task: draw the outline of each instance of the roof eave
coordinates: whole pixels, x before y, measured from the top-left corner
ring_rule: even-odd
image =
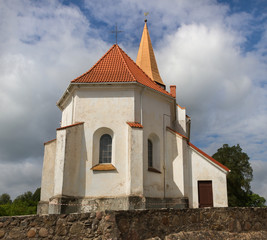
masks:
[[[176,101],[176,99],[170,95],[167,94],[154,89],[150,87],[145,85],[138,82],[71,82],[61,97],[56,104],[59,108],[61,110],[63,110],[63,106],[64,104],[67,100],[74,89],[74,87],[82,85],[93,85],[91,84],[100,85],[135,85],[145,88],[154,92],[170,99]]]
[[[161,95],[169,98],[170,99],[175,100],[175,98],[170,95],[167,94],[154,89],[150,87],[145,85],[138,82],[72,82],[69,86],[69,87],[73,85],[73,86],[78,85],[89,85],[93,84],[98,85],[126,85],[130,84],[133,85],[137,85],[150,90]],[[63,95],[62,99],[63,98],[65,93],[66,93],[68,89],[67,89]],[[60,102],[61,98],[59,101]]]
[[[64,102],[68,99],[73,90],[73,83],[70,83],[66,90],[65,91],[62,96],[57,102],[56,104],[60,110],[63,110],[63,106]]]
[[[188,143],[191,148],[192,149],[196,152],[202,156],[211,163],[218,168],[227,174],[228,173],[232,170],[229,169],[225,166],[219,162],[215,159],[210,156],[198,148],[190,142],[188,142]]]

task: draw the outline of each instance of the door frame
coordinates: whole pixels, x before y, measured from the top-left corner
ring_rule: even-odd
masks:
[[[198,204],[199,208],[210,207],[214,207],[213,194],[213,187],[212,180],[199,180],[197,181],[198,189]],[[201,183],[207,185],[204,187],[209,188],[208,190],[209,194],[206,196],[208,200],[207,203],[208,201],[207,205],[204,201],[204,204],[200,202],[201,200],[201,195],[200,197],[201,193],[200,188]],[[209,197],[210,196],[212,197]],[[203,201],[203,198],[202,199]],[[203,205],[205,206],[202,206]]]

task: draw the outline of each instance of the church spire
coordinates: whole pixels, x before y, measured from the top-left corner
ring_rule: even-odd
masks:
[[[148,30],[147,25],[147,20],[145,20],[145,23],[139,48],[137,56],[136,63],[151,79],[157,83],[165,88],[165,85],[162,80],[160,76],[156,61],[156,60],[153,49]]]

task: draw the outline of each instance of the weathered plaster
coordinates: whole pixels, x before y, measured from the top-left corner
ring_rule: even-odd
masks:
[[[41,184],[42,188],[41,189],[41,195],[40,200],[43,201],[48,201],[51,196],[53,196],[54,192],[54,178],[55,160],[56,142],[56,138],[55,140],[49,142],[44,145],[44,157],[42,175],[42,180]]]
[[[226,171],[220,167],[212,163],[212,162],[190,147],[189,152],[190,159],[192,166],[192,184],[193,194],[192,199],[189,200],[190,207],[197,208],[198,206],[198,181],[205,180],[212,180],[213,200],[214,207],[224,207],[228,206],[227,192],[226,175]]]
[[[189,147],[187,138],[180,135],[189,136],[186,125],[187,119],[185,110],[176,105],[173,99],[138,85],[100,85],[95,84],[91,86],[85,85],[74,86],[66,99],[62,102],[62,128],[57,130],[57,140],[45,149],[43,180],[42,186],[43,190],[42,204],[39,209],[46,211],[48,201],[54,204],[49,204],[49,213],[59,213],[66,210],[70,212],[77,211],[88,211],[97,204],[97,209],[119,209],[164,207],[187,206],[187,197],[191,207],[198,207],[197,180],[212,180],[214,188],[214,206],[227,206],[226,173],[203,156]],[[99,139],[104,134],[109,134],[112,138],[112,168],[97,167],[97,171],[91,168],[99,164]],[[147,142],[149,138],[153,143],[153,169],[148,168]],[[143,128],[132,128],[126,123],[137,121],[142,124]],[[89,203],[94,205],[81,208],[75,205],[67,206],[70,202],[80,204]],[[181,134],[177,134],[166,128],[170,127]],[[131,203],[128,197],[139,198]],[[54,162],[54,171],[47,173],[52,167]],[[53,175],[48,180],[49,174]],[[67,126],[76,123],[80,124]],[[110,203],[109,208],[106,203]]]

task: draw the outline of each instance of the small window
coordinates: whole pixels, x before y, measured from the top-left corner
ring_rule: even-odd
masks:
[[[99,163],[111,163],[112,151],[112,138],[109,134],[105,134],[101,136],[100,140],[99,157]]]
[[[148,167],[153,167],[153,145],[151,140],[148,140]]]

